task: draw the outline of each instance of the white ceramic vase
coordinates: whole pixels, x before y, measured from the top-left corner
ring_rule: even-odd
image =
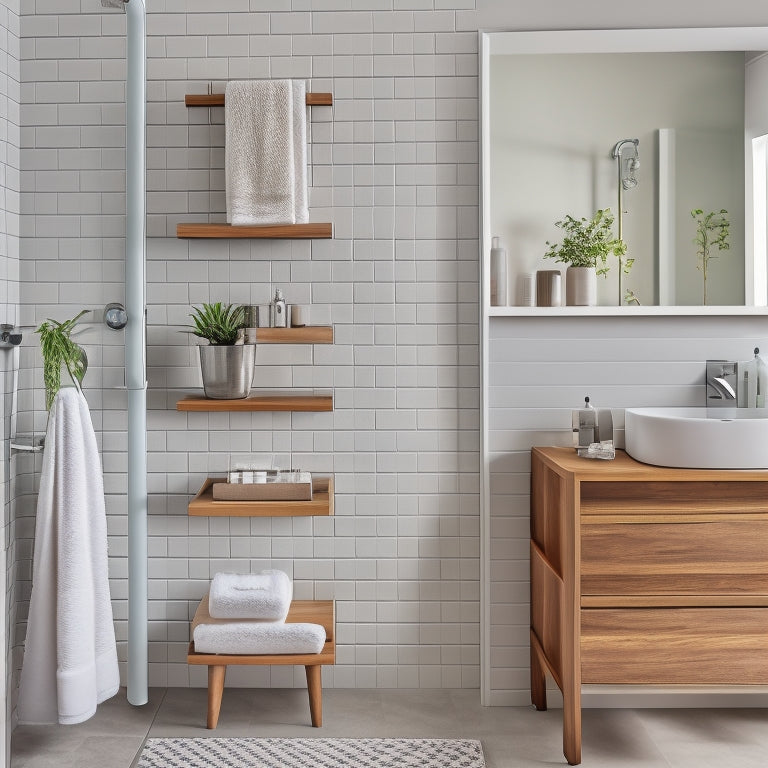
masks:
[[[566,302],[567,306],[595,306],[597,302],[597,279],[595,267],[569,267],[566,271]]]

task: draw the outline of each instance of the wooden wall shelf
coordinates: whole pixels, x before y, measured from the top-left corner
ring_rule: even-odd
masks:
[[[225,106],[225,93],[215,93],[213,94],[185,94],[185,104],[187,107],[210,106]],[[332,93],[308,93],[306,95],[306,102],[307,106],[333,106],[333,97]]]
[[[256,334],[257,344],[332,344],[334,340],[333,326],[305,326],[303,327],[279,328],[258,328]]]
[[[254,226],[247,225],[235,226],[224,223],[177,223],[177,238],[182,239],[328,239],[333,237],[333,228],[331,223],[323,222],[317,223],[311,223],[276,225]]]
[[[320,412],[329,412],[333,410],[333,395],[329,393],[309,392],[305,393],[295,392],[264,392],[242,399],[224,400],[212,399],[199,395],[189,395],[178,401],[176,407],[178,411],[204,412],[242,412],[265,411]]]
[[[331,516],[334,511],[334,491],[333,476],[328,477],[313,477],[313,500],[306,501],[214,501],[212,495],[213,482],[224,481],[223,477],[207,478],[200,490],[188,504],[188,516],[197,516],[248,517],[252,516],[271,517],[306,516]]]

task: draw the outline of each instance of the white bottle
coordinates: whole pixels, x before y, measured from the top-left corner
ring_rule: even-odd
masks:
[[[286,303],[281,290],[279,287],[276,291],[272,306],[272,327],[283,328],[287,327],[286,307]]]
[[[490,302],[491,306],[507,306],[508,302],[507,295],[508,288],[507,265],[507,257],[506,250],[500,247],[499,241],[499,237],[494,236],[492,239],[492,245],[490,259]]]

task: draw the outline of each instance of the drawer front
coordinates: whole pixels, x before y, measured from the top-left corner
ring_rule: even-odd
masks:
[[[581,666],[583,683],[627,684],[768,684],[768,608],[750,609],[586,609],[581,611]]]
[[[656,523],[609,523],[581,524],[581,595],[768,595],[768,520],[721,520],[712,522]]]

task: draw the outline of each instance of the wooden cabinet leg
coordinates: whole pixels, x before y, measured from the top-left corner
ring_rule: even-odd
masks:
[[[541,657],[541,650],[537,639],[532,629],[531,631],[530,646],[530,673],[531,701],[535,708],[540,711],[545,711],[547,708],[546,685],[545,670],[544,663]]]
[[[207,724],[207,729],[216,729],[219,717],[223,694],[227,665],[208,665],[208,701]]]
[[[581,763],[582,728],[581,723],[581,696],[580,687],[571,689],[564,685],[563,696],[563,750],[565,758],[570,765],[577,765]]]
[[[322,727],[322,678],[321,680],[322,669],[321,665],[305,665],[308,690],[312,727]]]

